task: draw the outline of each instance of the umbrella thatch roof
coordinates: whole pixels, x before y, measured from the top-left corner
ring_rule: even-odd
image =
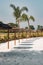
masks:
[[[12,27],[8,25],[1,22],[0,23],[0,29],[11,29]]]
[[[12,31],[16,33],[17,32],[28,32],[29,30],[30,29],[26,29],[15,27],[17,28],[12,28],[10,25],[2,23],[1,21],[0,24],[0,29],[10,29],[10,31]]]

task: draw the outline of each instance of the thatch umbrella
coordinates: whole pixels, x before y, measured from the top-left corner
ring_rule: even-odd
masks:
[[[8,50],[9,48],[9,29],[13,28],[8,25],[1,22],[0,23],[0,29],[7,30],[8,30]]]

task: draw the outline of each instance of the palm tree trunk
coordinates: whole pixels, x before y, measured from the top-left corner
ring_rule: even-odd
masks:
[[[29,19],[28,22],[28,29],[30,29],[29,24]]]
[[[18,27],[20,30],[19,19],[18,21]],[[18,37],[20,35],[20,31],[19,33]],[[20,44],[20,40],[19,38],[19,42]]]
[[[28,24],[29,34],[29,38],[31,35],[30,28],[29,24],[30,26],[29,21],[28,19]]]
[[[19,20],[18,23],[18,27],[20,28],[19,24]]]

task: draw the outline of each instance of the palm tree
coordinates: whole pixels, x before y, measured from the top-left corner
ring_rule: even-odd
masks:
[[[33,16],[29,16],[28,18],[28,15],[24,13],[22,16],[22,20],[27,21],[28,21],[28,26],[29,30],[30,28],[29,25],[30,27],[29,20],[32,20],[34,23],[35,20]]]
[[[33,16],[30,16],[28,19],[28,23],[29,33],[29,37],[31,37],[31,31],[29,30],[31,30],[29,22],[29,20],[32,20],[34,23],[35,20]]]
[[[30,20],[32,20],[34,23],[35,20],[33,16],[30,16],[28,19],[28,26],[30,30],[29,24],[30,26],[29,21]]]
[[[20,18],[22,15],[23,11],[28,11],[28,8],[27,7],[23,7],[20,9],[21,8],[14,6],[16,5],[11,4],[10,6],[12,7],[14,11],[13,14],[16,19],[16,23],[18,23],[18,27],[21,27],[19,26]]]
[[[16,25],[17,23],[19,28],[20,28],[19,23],[21,19],[22,21],[21,15],[22,17],[23,11],[28,11],[28,8],[27,7],[23,7],[20,9],[21,8],[14,6],[16,5],[11,4],[10,6],[12,7],[14,11],[13,14],[16,20]],[[16,36],[16,33],[15,34]]]
[[[34,17],[32,16],[28,17],[28,15],[24,13],[22,16],[22,20],[27,21],[28,21],[28,27],[30,34],[31,32],[30,31],[30,27],[29,20],[32,19],[30,20],[35,21]]]

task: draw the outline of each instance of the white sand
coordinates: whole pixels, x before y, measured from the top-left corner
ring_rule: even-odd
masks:
[[[43,37],[41,38],[40,38],[33,42],[33,48],[30,50],[34,50],[38,51],[39,49],[39,51],[42,50],[43,50]]]
[[[32,45],[32,48],[27,50],[21,50],[19,51],[19,50],[13,50],[14,49],[14,41],[10,41],[10,44],[9,45],[10,45],[10,49],[7,49],[7,44],[9,42],[3,43],[3,44],[0,44],[0,65],[43,65],[43,51],[40,51],[40,50],[43,50],[43,37],[37,38],[36,39],[35,38],[30,38],[26,40],[26,39],[20,40],[20,43],[19,43],[19,41],[17,40],[17,45],[16,46],[19,47],[20,46],[20,44],[24,44],[24,43],[21,42],[31,42],[31,43],[28,43],[28,44],[34,44]],[[31,50],[31,51],[28,51],[28,50]],[[12,49],[13,51],[11,51]],[[33,52],[32,50],[34,50]],[[27,44],[25,43],[25,44]],[[11,51],[11,52],[10,51]],[[38,51],[38,52],[37,52]]]
[[[15,45],[14,46],[14,41],[9,41],[9,50],[8,47],[8,42],[0,44],[0,52],[7,52],[12,50]],[[18,40],[16,40],[16,44],[17,42],[16,46],[18,46]]]
[[[31,49],[28,50],[33,50],[38,51],[43,50],[43,37],[39,37],[41,38],[38,38],[34,41],[31,43],[33,44]],[[8,50],[8,46],[7,48],[8,44],[8,42],[0,44],[0,52],[7,52],[15,49],[12,48],[15,46],[14,44],[14,40],[12,41],[10,41],[9,46],[10,46]],[[19,43],[20,45],[22,41],[27,41],[28,40],[29,42],[30,39],[34,39],[35,38],[30,38],[26,40],[27,39],[24,39],[20,40],[20,44],[18,39],[17,41],[16,39],[16,46],[18,47],[19,45]]]

